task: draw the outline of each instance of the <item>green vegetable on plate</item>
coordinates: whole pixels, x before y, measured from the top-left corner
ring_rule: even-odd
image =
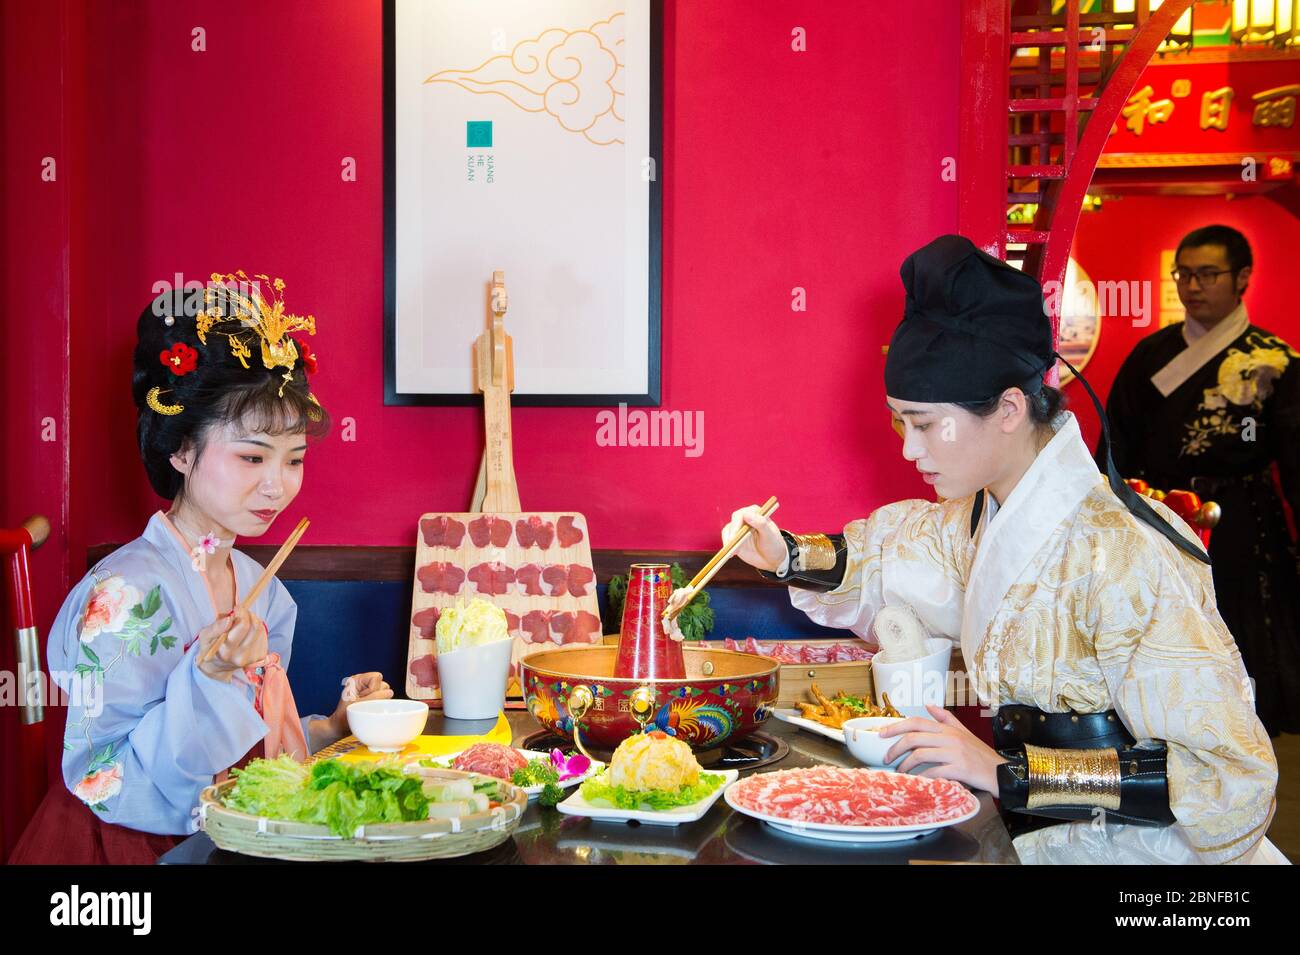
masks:
[[[349,838],[360,825],[420,820],[428,818],[429,799],[425,796],[420,779],[391,768],[365,763],[349,763],[336,759],[318,761],[308,767],[285,755],[274,760],[258,759],[231,773],[237,782],[222,802],[228,808],[266,817],[327,826],[336,835]]]
[[[604,781],[603,774],[590,778],[581,785],[580,793],[588,803],[621,809],[663,811],[693,804],[709,796],[722,785],[726,777],[721,774],[701,773],[696,785],[685,785],[676,791],[660,790],[631,791],[622,786],[611,785]]]
[[[549,758],[536,757],[532,759],[523,767],[514,771],[511,782],[515,785],[526,788],[531,786],[558,783],[559,779],[559,772]]]

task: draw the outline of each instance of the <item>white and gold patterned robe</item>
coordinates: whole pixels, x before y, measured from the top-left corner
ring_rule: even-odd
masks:
[[[1048,712],[1094,713],[1115,709],[1133,738],[1167,741],[1170,806],[1178,824],[1157,828],[1078,822],[1050,826],[1018,837],[1015,844],[1023,862],[1225,863],[1278,854],[1263,837],[1273,814],[1278,767],[1269,738],[1254,712],[1253,692],[1237,647],[1216,609],[1210,571],[1132,515],[1113,493],[1090,456],[1073,415],[1066,412],[1053,423],[1057,431],[1000,508],[989,496],[974,540],[969,533],[974,496],[937,503],[909,499],[886,506],[846,527],[847,569],[842,585],[827,593],[791,587],[791,602],[818,623],[868,636],[876,610],[886,605],[910,605],[932,632],[957,642],[982,705],[1026,704]],[[1192,530],[1159,501],[1150,505],[1191,540]]]

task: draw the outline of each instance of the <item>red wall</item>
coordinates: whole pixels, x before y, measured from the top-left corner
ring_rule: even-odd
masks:
[[[732,508],[778,493],[783,521],[797,528],[834,527],[891,498],[927,491],[901,459],[883,411],[881,350],[902,312],[898,265],[909,250],[955,227],[955,184],[940,181],[941,158],[957,154],[957,1],[899,4],[886,37],[878,9],[852,0],[757,4],[742,0],[666,4],[664,192],[664,408],[704,413],[704,454],[688,459],[681,448],[598,448],[595,408],[515,411],[516,468],[524,507],[585,511],[597,547],[702,548],[712,546]],[[74,238],[73,284],[71,564],[76,572],[86,544],[134,537],[155,505],[134,452],[128,381],[134,322],[155,281],[241,268],[284,276],[289,307],[317,314],[321,371],[313,387],[336,419],[355,418],[357,441],[345,444],[337,432],[310,455],[307,486],[286,522],[309,514],[314,544],[410,544],[421,511],[467,507],[481,451],[480,412],[454,408],[387,408],[382,405],[381,46],[379,4],[342,0],[268,3],[234,2],[88,4],[80,28],[90,36],[77,124],[85,140],[85,175],[76,187],[83,234]],[[793,286],[807,288],[808,311],[789,310]],[[340,162],[355,156],[359,181],[341,182]],[[205,27],[208,52],[191,52],[190,30]],[[790,51],[794,26],[807,30],[807,53]]]
[[[1104,317],[1097,349],[1083,373],[1104,401],[1123,360],[1141,337],[1159,329],[1160,250],[1176,248],[1183,235],[1200,226],[1218,223],[1239,229],[1251,243],[1254,257],[1253,276],[1244,299],[1252,321],[1300,348],[1300,317],[1294,297],[1295,250],[1300,247],[1300,220],[1266,196],[1256,195],[1229,200],[1223,197],[1134,196],[1104,201],[1099,212],[1082,214],[1071,253],[1094,281],[1152,281],[1152,315],[1150,327],[1136,328],[1129,317]],[[1089,399],[1076,382],[1067,387],[1072,409],[1078,413],[1089,443],[1095,447],[1098,427]]]

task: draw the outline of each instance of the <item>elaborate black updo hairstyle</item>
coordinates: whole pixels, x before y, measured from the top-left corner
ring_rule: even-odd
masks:
[[[172,501],[183,493],[185,476],[172,465],[169,458],[187,445],[196,451],[196,461],[213,429],[236,423],[251,431],[270,434],[303,433],[310,439],[321,438],[329,429],[329,416],[311,397],[301,348],[293,366],[291,381],[284,381],[285,367],[264,368],[259,339],[236,319],[216,322],[206,334],[206,345],[198,337],[197,316],[216,305],[224,316],[237,314],[233,298],[223,286],[163,292],[143,310],[137,324],[137,343],[134,353],[132,391],[138,414],[138,444],[149,482],[158,495]],[[197,365],[188,373],[176,376],[161,358],[179,342],[198,352]],[[251,340],[251,355],[246,369],[232,352],[226,333],[242,330],[241,339]],[[146,397],[155,386],[160,389],[156,399],[164,406],[183,406],[179,413],[163,414],[150,407]]]

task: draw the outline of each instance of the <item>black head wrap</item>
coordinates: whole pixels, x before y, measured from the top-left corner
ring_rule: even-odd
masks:
[[[903,400],[930,403],[983,401],[1013,386],[1033,395],[1041,389],[1043,376],[1055,361],[1051,326],[1044,311],[1041,286],[1034,278],[977,248],[967,237],[945,234],[908,256],[899,271],[906,291],[904,317],[893,334],[887,357],[885,379],[887,395]]]
[[[982,402],[1014,386],[1030,397],[1042,390],[1043,378],[1058,358],[1078,379],[1097,408],[1106,448],[1107,479],[1110,487],[1131,512],[1199,561],[1210,563],[1207,554],[1172,527],[1120,477],[1111,456],[1108,420],[1103,406],[1085,378],[1056,351],[1039,281],[979,249],[965,236],[942,235],[907,257],[899,271],[907,294],[903,317],[890,342],[885,369],[886,394],[896,399],[926,403]]]

